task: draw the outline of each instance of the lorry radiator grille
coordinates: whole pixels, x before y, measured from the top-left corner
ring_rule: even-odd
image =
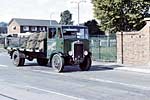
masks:
[[[74,44],[74,58],[81,59],[79,58],[83,58],[83,44]]]

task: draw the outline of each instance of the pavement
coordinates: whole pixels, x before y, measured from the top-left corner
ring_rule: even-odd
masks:
[[[5,52],[6,52],[6,50],[2,48],[0,48],[0,53]]]
[[[132,65],[120,64],[114,63],[104,62],[106,63],[102,62],[94,61],[93,62],[92,61],[93,65],[98,65],[96,66],[100,65],[100,67],[107,68],[116,69],[114,70],[119,70],[128,71],[141,73],[150,74],[150,65]]]

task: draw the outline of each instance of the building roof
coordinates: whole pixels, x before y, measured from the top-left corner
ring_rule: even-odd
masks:
[[[39,19],[41,20],[35,19],[25,19],[17,18],[13,18],[9,23],[9,24],[13,21],[15,20],[19,25],[26,26],[26,25],[29,26],[50,26],[50,24],[53,25],[58,25],[58,22],[55,20],[43,20]]]

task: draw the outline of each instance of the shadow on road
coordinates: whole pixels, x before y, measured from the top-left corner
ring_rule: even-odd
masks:
[[[114,65],[92,65],[89,71],[102,71],[115,70],[113,69],[120,67],[124,67],[120,65],[115,64],[117,65],[112,64]],[[44,66],[40,66],[36,63],[27,63],[23,66],[21,67],[29,67],[40,70],[48,70],[46,69],[52,70],[52,67],[48,66],[50,65]],[[78,67],[80,66],[65,66],[63,72],[63,73],[78,72],[87,72],[85,71],[80,71],[82,70]]]
[[[124,66],[116,65],[95,65],[91,66],[91,67],[90,71],[101,71],[114,70],[114,69],[119,67],[123,67]]]
[[[103,71],[114,70],[114,69],[119,67],[123,67],[124,66],[116,65],[92,65],[89,71]],[[77,72],[81,71],[82,72],[79,67],[80,66],[65,66],[64,71],[65,73],[72,72]],[[83,72],[85,72],[84,70]]]

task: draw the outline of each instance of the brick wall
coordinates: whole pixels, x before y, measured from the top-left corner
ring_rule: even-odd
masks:
[[[120,63],[126,64],[139,65],[145,65],[149,64],[150,60],[150,18],[146,18],[145,20],[147,24],[139,31],[135,32],[118,32],[117,35],[117,62]]]
[[[16,33],[20,33],[20,25],[18,25],[14,20],[9,24],[8,29],[8,33],[14,33],[12,34]]]

